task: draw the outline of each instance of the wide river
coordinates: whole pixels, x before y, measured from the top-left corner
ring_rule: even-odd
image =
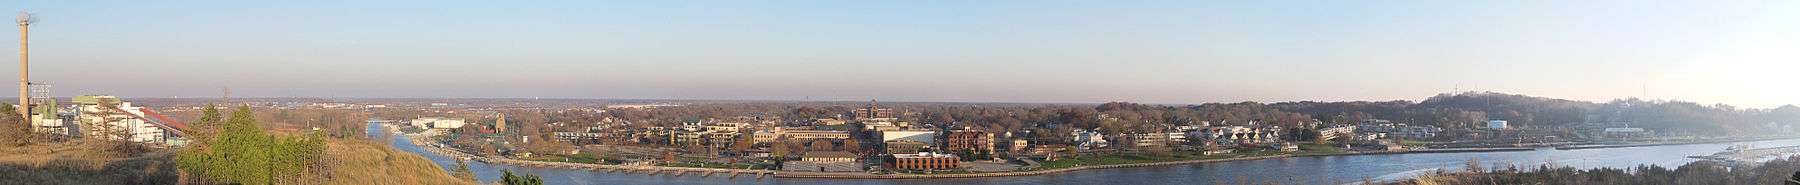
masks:
[[[1467,153],[1434,153],[1309,157],[1299,157],[1152,167],[1088,170],[1037,176],[899,180],[861,179],[818,179],[770,178],[760,180],[745,175],[731,180],[722,176],[702,177],[698,174],[688,174],[683,176],[610,173],[598,171],[495,165],[473,162],[468,164],[482,182],[493,182],[500,178],[502,169],[539,175],[548,184],[812,184],[1018,184],[1022,185],[1053,184],[1116,184],[1123,185],[1236,183],[1241,182],[1280,182],[1284,184],[1331,184],[1359,182],[1365,180],[1388,180],[1409,178],[1414,175],[1439,170],[1457,170],[1463,168],[1470,159],[1479,159],[1483,166],[1516,165],[1522,168],[1547,164],[1585,168],[1611,167],[1616,168],[1628,168],[1640,165],[1659,165],[1672,168],[1695,160],[1685,156],[1706,155],[1721,151],[1736,143],[1703,144],[1573,150],[1557,150],[1546,148],[1533,151]],[[396,137],[392,142],[393,147],[425,156],[446,169],[454,168],[456,160],[426,152],[403,137]],[[1800,139],[1745,142],[1759,148],[1800,145]],[[384,130],[372,121],[367,130],[372,135],[378,135]]]

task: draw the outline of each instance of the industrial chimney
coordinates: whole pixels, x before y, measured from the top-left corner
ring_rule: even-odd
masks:
[[[18,107],[16,111],[23,117],[23,120],[30,120],[29,88],[29,61],[28,63],[29,55],[28,45],[29,31],[29,25],[33,22],[29,13],[22,11],[17,19],[17,22],[21,30],[19,64],[19,75],[20,79],[19,84]]]

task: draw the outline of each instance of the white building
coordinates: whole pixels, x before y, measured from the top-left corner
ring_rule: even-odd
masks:
[[[409,123],[413,126],[424,129],[449,129],[460,128],[466,125],[466,123],[463,119],[455,118],[431,117],[422,117],[413,120]]]
[[[1508,128],[1508,121],[1504,120],[1490,120],[1487,125],[1489,129],[1504,129]]]
[[[935,145],[935,140],[937,133],[936,131],[924,130],[894,130],[892,131],[881,131],[880,134],[883,142],[898,141],[904,140],[925,143],[929,145]]]
[[[178,145],[183,142],[166,130],[164,125],[148,122],[151,116],[146,114],[146,108],[133,106],[131,102],[121,101],[117,98],[112,96],[78,96],[71,99],[76,104],[78,109],[75,119],[78,125],[74,132],[82,133],[83,137],[102,137],[116,140],[121,139],[133,142],[170,144]],[[113,104],[117,107],[108,107],[101,104]]]
[[[1071,132],[1074,137],[1077,146],[1083,148],[1103,148],[1108,146],[1109,142],[1105,138],[1104,134],[1083,129],[1078,129]]]

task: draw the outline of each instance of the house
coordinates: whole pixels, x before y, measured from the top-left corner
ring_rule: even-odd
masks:
[[[1008,151],[1013,153],[1017,153],[1024,152],[1029,146],[1029,141],[1024,139],[1014,139],[1009,146]]]
[[[1276,126],[1255,127],[1237,126],[1216,126],[1199,130],[1197,134],[1189,134],[1199,136],[1203,139],[1209,140],[1219,144],[1260,144],[1280,141],[1280,127]]]
[[[1079,129],[1072,131],[1071,135],[1073,135],[1075,139],[1074,143],[1080,148],[1084,149],[1103,148],[1107,147],[1109,144],[1104,135],[1100,133],[1083,129]]]

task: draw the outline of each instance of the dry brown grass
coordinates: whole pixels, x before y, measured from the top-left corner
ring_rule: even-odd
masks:
[[[176,184],[180,178],[172,158],[172,153],[167,151],[156,151],[136,156],[122,157],[95,154],[84,145],[66,143],[17,146],[0,149],[0,184]]]
[[[332,173],[333,178],[324,184],[370,185],[383,184],[475,184],[475,182],[461,180],[451,176],[444,170],[425,157],[403,151],[396,150],[381,143],[361,140],[334,140],[327,143],[326,158],[334,164]]]
[[[64,144],[30,145],[14,147],[0,147],[0,184],[179,184],[181,179],[179,172],[174,163],[173,151],[159,150],[132,157],[109,157],[103,154],[95,154],[84,145],[71,143]],[[331,140],[327,145],[326,157],[330,170],[329,179],[314,179],[296,183],[309,184],[316,183],[358,185],[404,184],[476,184],[472,182],[457,179],[424,157],[392,148],[377,142],[354,140]]]

